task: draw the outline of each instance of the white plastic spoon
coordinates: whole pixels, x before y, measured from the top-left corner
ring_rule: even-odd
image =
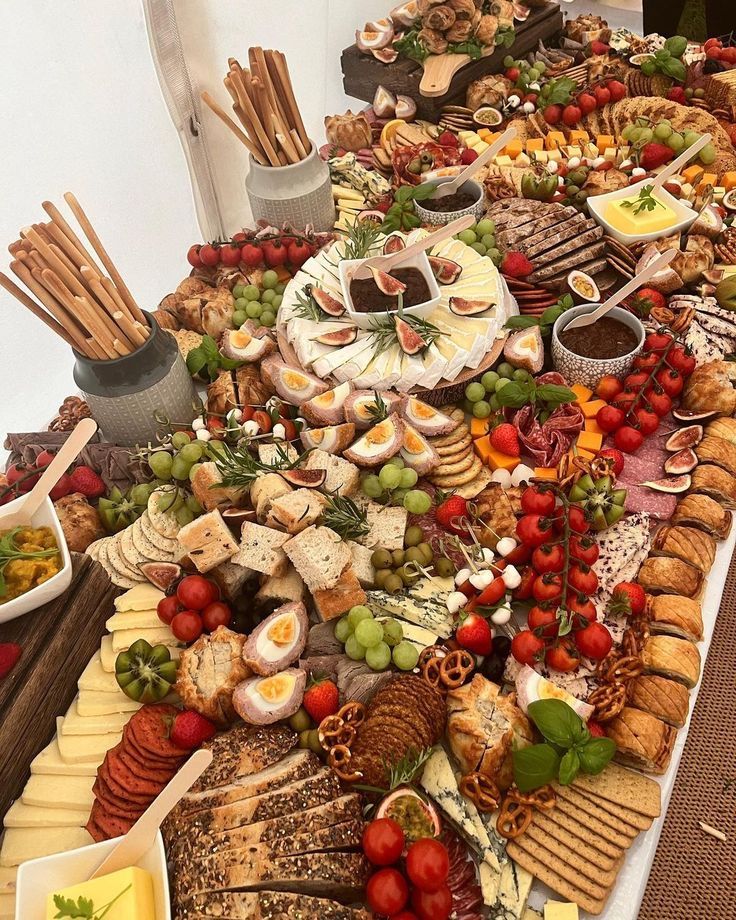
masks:
[[[697,141],[685,150],[682,154],[672,161],[650,182],[647,179],[647,184],[651,184],[654,190],[662,187],[665,182],[672,176],[680,172],[683,167],[711,141],[711,135],[707,133],[700,137]]]
[[[583,327],[593,324],[646,282],[651,277],[670,263],[676,254],[676,250],[670,249],[662,253],[631,280],[591,313],[577,316],[564,326],[565,330]]]
[[[213,756],[211,750],[202,749],[195,752],[191,756],[126,834],[102,862],[90,877],[92,879],[135,865],[154,843],[158,831],[165,818],[210,764]]]
[[[52,461],[44,470],[39,479],[20,506],[12,514],[0,516],[0,525],[5,529],[29,524],[36,512],[67,469],[76,459],[97,430],[97,423],[89,417],[80,421],[61,447]]]
[[[441,178],[434,193],[430,197],[433,201],[453,194],[479,170],[489,162],[511,141],[515,138],[517,133],[516,129],[512,124],[482,153],[456,176],[447,181]]]

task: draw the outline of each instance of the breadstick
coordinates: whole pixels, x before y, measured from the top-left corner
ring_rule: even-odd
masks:
[[[69,241],[70,247],[80,253],[83,258],[84,264],[88,265],[98,276],[102,276],[104,273],[91,254],[66,220],[60,211],[54,206],[52,202],[44,201],[42,207],[51,219],[51,224],[61,232]]]
[[[211,110],[231,131],[244,145],[255,158],[262,164],[261,153],[245,134],[207,92],[202,92],[201,98]]]
[[[0,285],[19,302],[28,309],[50,329],[63,339],[71,347],[75,346],[74,340],[65,327],[52,317],[9,278],[5,274],[0,272]]]
[[[252,125],[259,142],[272,166],[280,166],[278,156],[272,144],[261,123],[246,89],[240,73],[235,71],[231,71],[231,79],[239,100],[240,106]]]
[[[53,295],[42,282],[40,270],[36,269],[32,270],[24,263],[20,261],[13,261],[10,265],[11,270],[28,288],[57,320],[69,333],[79,351],[86,354],[86,337],[83,330],[79,327],[73,315],[67,312],[64,307]]]
[[[306,132],[299,108],[297,104],[285,55],[279,51],[274,51],[272,55],[279,75],[279,80],[284,97],[291,111],[293,120],[303,146],[308,154],[311,150],[311,143]]]

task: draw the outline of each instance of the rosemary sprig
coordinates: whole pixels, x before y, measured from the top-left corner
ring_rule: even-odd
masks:
[[[370,532],[366,514],[352,499],[335,493],[326,496],[326,504],[323,516],[325,525],[336,532],[345,540],[356,540]]]
[[[364,259],[373,248],[382,234],[381,228],[371,221],[356,221],[349,229],[345,242],[342,260]]]
[[[365,408],[370,418],[372,424],[377,424],[389,417],[389,407],[378,392],[376,391],[373,402],[365,406]]]
[[[434,746],[418,751],[412,748],[401,758],[393,763],[384,758],[383,765],[387,784],[386,788],[360,784],[353,784],[352,788],[363,791],[384,794],[392,791],[399,786],[411,784],[434,751]]]
[[[57,547],[31,552],[24,551],[15,543],[15,538],[23,527],[16,527],[4,534],[0,539],[0,597],[4,597],[7,591],[4,575],[5,568],[12,560],[44,558],[58,554],[59,551]]]
[[[259,460],[248,448],[244,443],[233,448],[223,441],[223,447],[218,452],[214,459],[222,480],[218,485],[242,489],[248,489],[261,474],[274,472],[278,473],[296,468],[304,459],[308,452],[301,454],[295,460],[290,460],[287,452],[281,444],[277,445],[277,456],[272,463],[265,463]]]
[[[633,212],[636,216],[643,211],[652,211],[659,206],[664,207],[664,204],[656,199],[653,194],[654,186],[650,184],[643,187],[640,192],[637,199],[633,200],[627,200],[622,203],[622,207],[629,208],[634,208]]]
[[[371,317],[370,334],[373,338],[374,353],[377,354],[398,343],[399,339],[395,321],[393,316],[382,319]],[[438,327],[419,316],[408,314],[399,311],[398,316],[412,328],[423,339],[425,349],[435,342],[442,334]]]
[[[301,292],[297,292],[296,296],[297,300],[297,304],[294,308],[295,315],[301,318],[319,322],[327,315],[321,309],[311,294],[312,285],[306,285]]]

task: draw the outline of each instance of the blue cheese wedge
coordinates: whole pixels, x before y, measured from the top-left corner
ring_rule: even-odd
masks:
[[[533,876],[524,869],[516,864],[512,859],[508,858],[502,869],[496,902],[490,907],[489,916],[490,920],[521,920],[526,917],[526,905],[533,882]]]
[[[368,591],[368,602],[370,606],[403,620],[411,622],[444,638],[448,638],[453,631],[453,621],[446,605],[446,600],[453,583],[451,579],[432,578],[424,579],[411,588],[407,595],[392,595],[380,590]]]

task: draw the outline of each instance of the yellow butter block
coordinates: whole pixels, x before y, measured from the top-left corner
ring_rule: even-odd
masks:
[[[489,433],[489,424],[488,419],[482,419],[473,417],[471,420],[470,425],[471,436],[475,439],[481,438]]]
[[[602,434],[599,434],[585,430],[580,432],[577,439],[577,446],[579,450],[581,449],[596,452],[601,449],[603,439]]]
[[[553,468],[535,468],[534,473],[535,478],[555,480],[558,478],[557,469]]]
[[[489,444],[488,459],[488,464],[492,470],[503,469],[511,471],[521,462],[519,457],[504,454],[496,450]]]
[[[156,920],[154,900],[153,881],[150,873],[137,867],[131,867],[48,894],[46,920],[51,920],[59,913],[54,901],[54,894],[77,902],[80,897],[91,900],[96,913],[105,909],[105,920]]]
[[[588,133],[586,130],[578,129],[573,129],[569,131],[569,138],[570,144],[577,144],[582,145],[588,142],[590,138]]]
[[[576,398],[575,402],[580,403],[584,403],[588,401],[593,394],[593,391],[586,387],[580,384],[575,384],[569,388],[576,394]]]
[[[586,418],[594,418],[599,410],[607,404],[603,400],[597,399],[599,400],[592,400],[581,404],[581,410]]]
[[[595,418],[586,418],[584,424],[584,430],[593,433],[602,435],[604,433],[598,424]]]
[[[544,146],[544,138],[530,138],[526,140],[526,149],[527,153],[534,151],[539,151],[543,150]]]
[[[736,171],[728,171],[722,175],[720,184],[728,191],[736,187]]]
[[[560,131],[550,131],[545,138],[545,146],[547,150],[557,150],[560,146],[565,146],[567,142],[564,133]]]
[[[523,148],[522,142],[519,138],[515,138],[508,143],[504,149],[504,154],[513,160],[522,152]]]
[[[602,134],[597,136],[596,141],[596,145],[600,151],[602,151],[609,147],[615,146],[615,138],[611,135]]]

